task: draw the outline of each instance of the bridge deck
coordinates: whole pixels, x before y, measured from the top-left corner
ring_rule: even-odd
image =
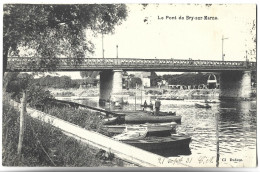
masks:
[[[57,58],[49,59],[45,58],[27,57],[9,57],[8,60],[7,71],[44,71],[48,70],[59,71],[71,71],[94,70],[98,71],[103,70],[114,70],[118,69],[123,70],[148,71],[154,70],[157,71],[215,71],[232,70],[239,71],[252,70],[256,70],[256,62],[240,61],[223,61],[201,60],[190,60],[168,59],[154,59],[114,58]]]

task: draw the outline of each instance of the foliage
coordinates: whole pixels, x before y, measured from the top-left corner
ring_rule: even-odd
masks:
[[[70,96],[75,96],[75,94],[73,92],[69,91],[65,92],[60,92],[59,94],[59,92],[55,94],[55,96],[59,96],[63,97]]]
[[[19,73],[9,72],[4,75],[4,89],[6,92],[11,94],[11,98],[12,98],[19,102],[22,96],[22,93],[25,89],[27,93],[27,102],[33,107],[38,106],[42,106],[47,102],[48,98],[52,98],[52,96],[50,92],[45,90],[41,87],[33,83],[33,76],[29,74],[25,73]]]
[[[14,96],[18,95],[21,91],[27,88],[30,84],[29,84],[32,78],[32,76],[26,73],[22,73],[13,72],[9,73],[6,73],[3,80],[4,88],[7,92],[13,92]]]
[[[139,86],[142,85],[142,81],[141,78],[137,77],[133,77],[130,79],[129,86],[131,88],[136,88],[136,83],[138,87]]]
[[[118,161],[118,162],[105,161],[99,158],[103,158],[96,155],[100,153],[96,150],[92,149],[86,145],[84,145],[78,141],[65,135],[59,130],[49,124],[43,123],[39,121],[28,116],[25,116],[26,125],[25,128],[23,145],[22,150],[22,158],[20,163],[18,163],[17,158],[17,151],[19,128],[19,112],[9,105],[5,95],[3,103],[3,119],[2,160],[3,166],[60,166],[67,167],[65,166],[76,167],[90,167],[105,166],[122,165],[122,162]]]
[[[98,71],[80,71],[80,74],[82,78],[89,77],[94,78],[98,77],[96,76],[100,74],[99,73]]]
[[[252,23],[250,22],[246,24],[251,25],[248,27],[250,27],[249,31],[250,31],[251,40],[247,41],[250,43],[248,44],[249,43],[245,43],[245,46],[249,48],[248,49],[247,53],[248,57],[246,58],[250,58],[252,60],[256,61],[256,42],[257,44],[256,40],[257,42],[256,35],[256,20],[253,20]]]
[[[47,75],[47,76],[35,79],[34,78],[34,83],[42,87],[47,87],[60,88],[64,89],[73,88],[79,88],[80,82],[73,80],[70,77],[66,76],[53,76]]]
[[[161,81],[163,79],[159,76],[153,71],[152,73],[151,71],[150,82],[151,86],[154,87],[158,85],[157,83]]]
[[[96,131],[96,132],[100,132],[102,127],[102,123],[100,117],[98,113],[91,112],[87,110],[83,109],[73,109],[70,107],[61,107],[63,108],[55,107],[51,107],[53,108],[45,109],[45,112],[53,116],[55,116],[59,118],[69,122],[77,125],[86,129],[88,129]]]
[[[3,9],[3,59],[4,73],[6,68],[8,55],[11,56],[19,56],[21,49],[32,53],[28,56],[42,57],[50,59],[61,56],[81,58],[87,53],[93,53],[94,46],[90,39],[86,35],[87,30],[96,36],[99,33],[106,34],[113,33],[116,25],[121,24],[122,21],[126,19],[127,15],[126,4],[68,4],[64,5],[50,4],[4,4]],[[41,69],[41,65],[46,65],[49,71],[56,67],[55,60],[50,60],[48,63],[39,61],[39,69]]]

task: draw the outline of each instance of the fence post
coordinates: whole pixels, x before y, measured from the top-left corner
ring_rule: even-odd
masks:
[[[17,148],[18,156],[18,163],[20,162],[21,158],[22,142],[23,142],[24,130],[25,121],[24,121],[26,110],[26,92],[24,89],[23,94],[21,101],[20,114],[20,126],[19,135],[18,150]]]

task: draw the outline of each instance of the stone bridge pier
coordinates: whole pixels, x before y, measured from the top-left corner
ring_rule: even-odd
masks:
[[[251,71],[224,71],[220,73],[220,98],[249,98],[251,95]]]
[[[103,104],[110,99],[113,94],[120,93],[122,92],[122,78],[123,70],[105,70],[100,73],[100,93],[99,102],[101,105]]]

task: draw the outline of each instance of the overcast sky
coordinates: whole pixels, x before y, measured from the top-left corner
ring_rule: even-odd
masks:
[[[225,60],[229,61],[240,60],[245,60],[246,50],[249,52],[248,57],[251,60],[256,54],[249,55],[255,44],[252,39],[257,30],[251,31],[253,22],[256,18],[256,6],[252,4],[214,5],[210,6],[202,5],[173,4],[175,5],[162,4],[158,5],[154,4],[149,4],[144,10],[142,5],[128,4],[127,6],[129,11],[127,20],[120,25],[116,27],[114,34],[104,35],[104,40],[105,58],[116,58],[116,45],[119,45],[119,58],[166,58],[183,59],[218,60],[222,60],[222,36],[227,39],[224,40],[223,49],[225,56]],[[86,56],[93,58],[97,57],[102,58],[102,39],[100,35],[91,39],[95,45],[95,54]],[[187,16],[194,17],[202,17],[202,20],[187,20]],[[216,17],[216,20],[204,20],[204,16],[212,17]],[[79,77],[79,72],[73,74],[74,77]],[[181,21],[179,18],[180,16],[184,18]]]
[[[173,5],[163,4],[158,5],[150,4],[143,10],[141,5],[132,4],[128,5],[129,15],[126,21],[121,25],[117,27],[113,35],[104,35],[105,58],[116,58],[116,45],[119,45],[119,58],[167,58],[186,59],[190,58],[197,59],[204,59],[221,60],[222,48],[222,35],[229,39],[224,40],[224,46],[225,60],[244,60],[245,51],[250,49],[253,45],[252,37],[256,31],[252,35],[250,31],[253,22],[256,18],[256,5],[250,5],[241,4],[233,5],[213,5],[209,7],[204,5],[197,5],[177,4]],[[96,49],[95,57],[102,57],[101,37],[95,39]],[[197,17],[202,17],[206,16],[219,18],[216,20],[186,20],[186,16]],[[166,16],[175,17],[178,19],[166,19]],[[184,17],[184,20],[178,20],[180,16]],[[160,20],[161,16],[165,18]],[[147,18],[147,22],[143,21]]]

